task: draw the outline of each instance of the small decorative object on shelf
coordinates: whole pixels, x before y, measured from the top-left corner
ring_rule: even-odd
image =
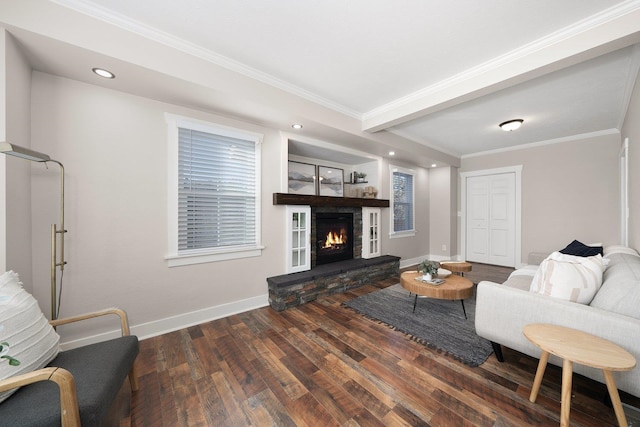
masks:
[[[376,198],[377,194],[377,190],[372,186],[368,186],[364,188],[363,193],[363,197],[366,198]]]
[[[366,173],[354,171],[350,175],[350,182],[351,184],[362,183],[366,183],[365,179],[367,175]]]

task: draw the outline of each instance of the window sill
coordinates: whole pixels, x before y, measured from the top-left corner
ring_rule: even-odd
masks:
[[[167,262],[167,267],[176,267],[197,264],[232,260],[237,259],[261,256],[261,253],[264,248],[263,246],[254,246],[252,247],[234,248],[230,249],[220,250],[214,252],[208,251],[195,251],[184,254],[175,254],[169,255],[165,258]]]
[[[407,230],[409,231],[404,231],[392,233],[389,234],[389,238],[392,239],[410,237],[415,237],[417,231],[413,230]]]

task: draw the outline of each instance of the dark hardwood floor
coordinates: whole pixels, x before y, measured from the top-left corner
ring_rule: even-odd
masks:
[[[347,294],[336,294],[280,313],[265,307],[142,341],[137,364],[140,388],[132,397],[130,414],[121,419],[121,426],[403,426],[553,426],[559,424],[561,369],[548,366],[537,403],[530,403],[528,397],[538,360],[504,348],[505,363],[498,363],[493,354],[481,367],[472,368],[417,343],[403,334],[342,307],[341,302],[400,282],[395,278],[357,288]],[[602,402],[606,386],[574,374],[571,423],[577,426],[596,426],[617,425],[613,411]],[[511,270],[475,265],[467,277],[475,282],[485,279],[501,282]],[[639,407],[640,399],[622,393],[623,402]]]

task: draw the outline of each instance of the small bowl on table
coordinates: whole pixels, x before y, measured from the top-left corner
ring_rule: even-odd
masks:
[[[438,278],[444,279],[448,277],[452,274],[452,272],[448,270],[443,268],[439,268],[437,274]]]

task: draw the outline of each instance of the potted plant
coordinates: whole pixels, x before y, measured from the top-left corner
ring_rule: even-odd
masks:
[[[356,173],[356,181],[360,183],[365,182],[365,177],[366,179],[367,174],[363,172],[358,172],[360,173]]]
[[[426,260],[419,264],[418,269],[419,272],[422,272],[424,280],[431,280],[437,278],[438,272],[439,267],[440,269],[440,262]]]

